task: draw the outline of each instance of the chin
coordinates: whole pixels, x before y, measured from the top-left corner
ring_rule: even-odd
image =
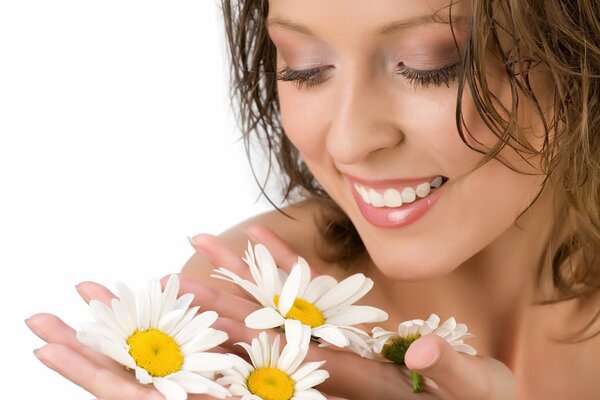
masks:
[[[393,252],[385,252],[379,251],[369,253],[374,264],[380,272],[390,279],[411,282],[417,282],[430,280],[442,277],[451,273],[460,265],[460,261],[451,260],[443,254],[429,251],[425,252],[418,251],[412,254],[402,253],[397,251]]]

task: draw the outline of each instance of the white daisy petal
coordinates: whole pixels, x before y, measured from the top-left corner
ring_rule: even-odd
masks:
[[[234,367],[233,364],[229,357],[224,354],[204,352],[205,353],[199,353],[188,355],[185,359],[182,369],[190,371],[216,371]]]
[[[304,299],[309,302],[314,303],[329,290],[336,286],[338,282],[333,277],[326,275],[320,275],[313,279],[309,284],[303,296]]]
[[[101,344],[101,352],[119,363],[129,368],[136,368],[136,363],[128,352],[126,346],[116,343],[106,341]]]
[[[328,372],[324,370],[317,370],[319,371],[314,371],[304,378],[296,382],[295,389],[300,391],[307,389],[311,387],[319,384],[326,380],[329,376]]]
[[[327,400],[327,398],[317,390],[310,388],[312,389],[306,389],[302,391],[298,392],[295,392],[294,395],[291,400]]]
[[[292,269],[288,278],[282,288],[277,308],[278,308],[280,314],[285,316],[289,311],[297,298],[302,276],[302,265],[296,264]]]
[[[138,323],[132,317],[127,306],[117,299],[112,299],[111,304],[112,311],[115,318],[120,328],[124,332],[130,332],[136,329]]]
[[[197,314],[199,308],[200,307],[196,306],[187,310],[182,318],[178,321],[176,325],[172,327],[169,327],[170,331],[170,332],[173,336],[178,334]]]
[[[242,279],[233,273],[223,268],[214,271],[218,273],[210,275],[211,277],[228,281],[235,283],[247,292],[264,306],[273,306],[273,299],[267,296],[265,292],[258,286],[248,281]],[[226,275],[227,277],[221,276]]]
[[[181,371],[168,377],[170,379],[178,383],[187,393],[206,394],[219,398],[225,398],[231,395],[229,391],[219,384],[203,376],[185,371]]]
[[[276,366],[278,363],[280,351],[280,337],[281,336],[277,335],[274,340],[273,344],[271,347],[270,362],[270,366]]]
[[[262,280],[261,285],[267,294],[272,294],[273,296],[276,294],[276,290],[278,278],[276,263],[270,253],[263,244],[257,244],[255,248],[255,256],[260,268],[260,275]]]
[[[300,281],[298,293],[298,297],[305,299],[305,293],[311,281],[311,273],[310,268],[306,260],[299,256],[298,259],[294,265],[295,267],[296,265],[300,266],[301,273],[300,276]]]
[[[321,361],[317,362],[307,362],[305,363],[299,368],[290,376],[294,381],[298,381],[302,379],[325,364],[325,361]]]
[[[372,288],[374,286],[374,282],[369,278],[365,278],[360,287],[357,287],[352,294],[352,295],[347,298],[344,302],[339,305],[341,306],[348,305],[352,304],[357,301],[364,297]]]
[[[210,328],[207,328],[190,341],[185,343],[181,346],[181,350],[184,354],[188,354],[205,351],[209,350],[225,342],[228,338],[227,333]]]
[[[375,353],[379,353],[382,351],[383,347],[387,341],[389,339],[395,336],[397,337],[399,335],[390,332],[390,333],[383,334],[378,337],[372,344],[372,348]]]
[[[173,309],[176,302],[179,289],[179,280],[175,274],[170,275],[164,290],[162,294],[161,309],[161,314],[169,311]]]
[[[466,344],[452,344],[453,348],[458,352],[464,353],[473,356],[477,355],[477,351],[471,346]]]
[[[233,364],[233,369],[239,373],[244,379],[244,380],[248,377],[250,373],[253,368],[252,367],[247,361],[236,355],[231,354],[227,354],[231,360]]]
[[[138,327],[139,330],[147,330],[150,326],[151,312],[152,314],[151,306],[151,302],[150,295],[147,291],[143,291],[137,295],[138,301],[137,303]]]
[[[259,268],[256,263],[256,259],[253,248],[250,241],[248,241],[247,250],[243,259],[249,267],[252,276],[254,280],[258,285],[262,287],[263,285],[261,270]]]
[[[268,336],[265,332],[262,332],[259,336],[260,347],[262,360],[262,365],[265,366],[271,366],[271,348]]]
[[[173,309],[178,309],[187,310],[190,306],[194,298],[194,294],[186,293],[176,300]]]
[[[262,349],[261,342],[268,341],[266,337],[266,332],[261,332],[258,338],[253,339],[251,349],[252,353],[251,358],[253,360],[253,364],[258,368],[262,368],[267,366],[268,360],[265,360],[263,356],[264,356]]]
[[[208,328],[215,322],[218,317],[217,313],[213,311],[206,311],[194,317],[191,322],[179,331],[175,337],[175,340],[179,343],[183,343],[192,340],[198,331],[204,330]]]
[[[345,347],[349,345],[349,340],[337,327],[325,325],[318,328],[312,329],[312,336],[320,338],[327,342],[339,347]]]
[[[160,283],[157,279],[152,279],[149,284],[148,292],[150,300],[150,326],[154,327],[157,326],[160,315],[162,303],[162,294],[161,290]]]
[[[138,319],[137,314],[137,310],[136,306],[135,297],[131,290],[126,285],[121,282],[116,282],[116,294],[125,310],[124,311],[128,313],[130,321],[133,325],[133,329],[137,328]],[[127,326],[123,326],[126,331],[130,331],[130,327],[128,324]]]
[[[103,324],[112,330],[118,333],[122,336],[126,337],[127,335],[120,326],[110,308],[104,304],[93,299],[90,303],[90,312],[95,320]]]
[[[251,344],[243,343],[245,342],[236,343],[236,345],[238,345],[242,347],[247,352],[251,362],[252,362],[252,365],[257,366],[262,366],[262,363],[260,359],[256,358],[257,355],[254,352]],[[253,339],[252,344],[255,343]]]
[[[154,385],[159,392],[165,396],[166,400],[187,400],[187,394],[183,387],[178,383],[172,380],[164,378],[155,378],[153,382]]]
[[[368,306],[347,306],[331,317],[326,319],[327,324],[339,326],[348,325],[355,325],[365,323],[380,322],[387,319],[388,315],[379,309]]]
[[[246,317],[244,322],[246,326],[252,329],[269,329],[281,326],[284,324],[285,320],[275,309],[271,308],[263,308],[253,312]]]
[[[395,334],[395,332],[391,332],[383,329],[379,327],[375,327],[372,331],[372,337],[374,338],[378,338],[384,335]]]
[[[165,332],[171,334],[179,322],[185,315],[185,310],[179,309],[175,309],[162,315],[159,321],[157,326],[160,330]]]
[[[340,282],[320,298],[314,305],[321,310],[326,310],[344,303],[346,300],[354,295],[357,287],[361,287],[367,278],[362,274],[355,274]]]
[[[148,384],[153,382],[153,379],[151,375],[144,369],[136,366],[137,367],[134,367],[135,372],[135,376],[138,381],[143,384]]]

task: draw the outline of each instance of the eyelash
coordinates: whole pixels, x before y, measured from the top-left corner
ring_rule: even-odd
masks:
[[[412,86],[426,88],[431,85],[440,87],[444,84],[447,88],[457,78],[460,66],[460,63],[458,63],[429,70],[419,70],[411,68],[400,62],[396,68],[396,73],[404,77]],[[309,89],[314,87],[321,83],[325,80],[324,72],[329,69],[334,67],[317,67],[304,70],[293,70],[287,67],[282,68],[277,74],[277,80],[294,82],[298,89]]]
[[[277,80],[284,81],[290,81],[294,83],[298,89],[304,88],[309,89],[325,81],[324,72],[332,67],[317,67],[304,70],[293,70],[287,67],[285,67],[277,72]]]

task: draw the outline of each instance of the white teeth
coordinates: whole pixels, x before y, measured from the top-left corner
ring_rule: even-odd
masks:
[[[422,198],[428,195],[430,191],[430,184],[427,182],[420,184],[416,187],[415,191],[417,196],[421,198]]]
[[[371,188],[364,187],[355,183],[354,187],[357,192],[365,203],[379,208],[384,207],[396,208],[406,204],[414,202],[417,198],[423,198],[429,195],[432,189],[439,187],[443,182],[442,176],[438,176],[430,182],[425,182],[418,185],[414,188],[410,187],[406,187],[401,191],[394,188],[388,188],[382,194]]]
[[[436,176],[438,177],[434,178],[430,184],[432,188],[436,188],[440,186],[442,183],[442,177],[440,176]]]
[[[398,207],[402,205],[403,204],[402,199],[402,198],[399,191],[394,189],[388,189],[384,192],[383,197],[383,199],[386,207]]]
[[[372,189],[368,189],[368,195],[370,200],[370,204],[374,206],[375,207],[382,207],[385,205],[383,197],[384,196],[377,192]]]
[[[353,185],[365,203],[370,204],[370,200],[366,189],[363,187],[356,184]]]
[[[401,195],[403,203],[409,203],[413,202],[416,198],[416,194],[414,189],[409,187],[407,187],[402,191]]]

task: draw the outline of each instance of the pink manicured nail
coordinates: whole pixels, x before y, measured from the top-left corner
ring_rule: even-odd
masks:
[[[39,355],[39,350],[41,349],[36,349],[32,351],[36,357],[41,362],[46,366],[51,369],[56,371],[56,369],[53,364],[48,361],[44,359]]]
[[[198,253],[210,261],[212,261],[212,257],[210,255],[204,248],[202,244],[197,241],[196,241],[195,237],[187,237],[188,240],[197,253]]]
[[[80,296],[88,303],[90,302],[90,297],[84,289],[80,286],[81,284],[82,283],[78,284],[75,287]]]

